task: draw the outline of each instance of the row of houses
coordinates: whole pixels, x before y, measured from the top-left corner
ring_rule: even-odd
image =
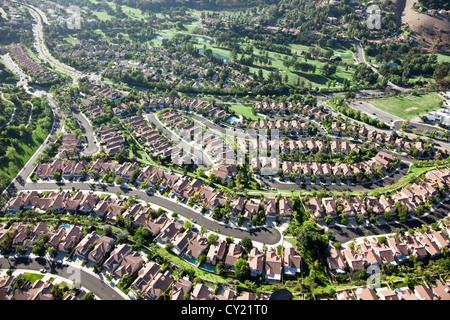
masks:
[[[58,149],[59,154],[58,155],[59,158],[64,158],[68,154],[76,155],[79,153],[79,149],[81,146],[81,141],[76,135],[70,134],[63,134],[61,138],[61,145]]]
[[[280,147],[280,153],[293,153],[297,152],[308,153],[328,152],[333,154],[340,153],[346,155],[353,151],[359,154],[360,150],[357,144],[346,141],[332,140],[329,144],[321,140],[312,139],[302,140],[283,139],[279,141]]]
[[[236,218],[242,216],[246,219],[251,220],[254,216],[258,215],[260,211],[263,211],[266,219],[274,219],[278,216],[281,216],[282,219],[289,220],[292,218],[294,211],[294,206],[292,201],[286,197],[281,198],[265,196],[262,200],[252,199],[247,199],[243,197],[239,196],[231,201],[232,210],[229,217]]]
[[[113,156],[117,153],[119,153],[123,150],[124,146],[125,139],[120,135],[114,127],[107,125],[109,126],[103,126],[97,129],[97,133],[102,147],[105,153],[109,156]]]
[[[152,153],[155,157],[159,156],[163,159],[170,158],[172,163],[176,165],[182,166],[184,164],[188,164],[192,162],[191,155],[188,153],[181,150],[178,146],[174,146],[168,138],[160,134],[155,130],[150,127],[140,116],[133,116],[127,119],[128,125],[132,128],[134,133],[138,136],[143,143],[150,148]]]
[[[273,174],[281,172],[285,178],[293,174],[297,177],[303,177],[309,179],[314,176],[317,178],[330,178],[334,176],[339,178],[352,180],[355,177],[361,178],[365,175],[371,177],[375,174],[377,169],[381,172],[390,172],[397,159],[397,158],[387,152],[379,151],[375,157],[367,161],[352,164],[342,163],[320,163],[316,162],[306,163],[293,163],[289,161],[280,161],[275,157],[254,157],[250,159],[250,168],[255,172],[259,172],[264,175],[268,172]]]
[[[205,150],[209,152],[216,161],[222,161],[225,159],[234,159],[235,157],[234,151],[230,144],[223,139],[220,135],[206,132],[204,132],[200,126],[188,121],[186,118],[182,117],[173,111],[163,112],[161,116],[161,120],[176,133],[184,139],[188,141],[192,141],[200,145]]]
[[[268,115],[279,115],[283,116],[287,114],[292,115],[300,115],[314,119],[323,120],[332,118],[331,114],[326,112],[321,108],[307,104],[308,105],[304,105],[300,102],[283,102],[266,101],[262,102],[257,102],[253,105],[252,109],[256,113]],[[266,125],[271,126],[270,123]]]
[[[9,200],[5,207],[8,212],[17,212],[22,209],[27,210],[34,210],[40,212],[44,212],[48,210],[52,212],[69,213],[79,212],[103,218],[107,221],[113,223],[116,221],[116,216],[120,213],[124,218],[133,217],[133,223],[140,225],[144,225],[148,217],[149,208],[137,203],[130,205],[123,199],[120,199],[109,196],[103,197],[93,193],[89,193],[77,192],[73,194],[72,192],[62,192],[38,193],[37,191],[25,192],[21,191],[14,197]]]
[[[54,173],[60,173],[61,177],[67,180],[72,179],[83,179],[92,178],[97,180],[102,178],[106,175],[111,175],[115,177],[120,177],[124,179],[124,182],[130,182],[134,171],[140,168],[138,162],[120,164],[115,161],[106,161],[102,158],[98,158],[90,163],[84,159],[79,161],[73,160],[69,160],[55,159],[46,163],[39,163],[34,173],[37,179],[44,180],[54,179]]]
[[[320,200],[313,196],[307,203],[306,208],[310,210],[312,216],[321,220],[329,215],[335,218],[343,212],[348,218],[355,219],[360,213],[364,218],[368,218],[371,214],[381,216],[388,212],[395,216],[397,215],[397,207],[395,203],[403,204],[407,208],[407,212],[412,215],[419,206],[425,207],[425,205],[437,198],[439,194],[438,190],[434,186],[432,182],[421,182],[419,183],[413,183],[410,188],[405,187],[391,196],[383,194],[378,198],[374,196],[369,196],[364,199],[357,196],[353,196],[348,199],[341,197],[337,199],[330,197],[325,197]]]
[[[310,131],[308,123],[300,120],[295,119],[291,120],[275,120],[277,121],[261,119],[250,123],[250,127],[255,130],[263,131],[264,134],[268,130],[278,130],[282,132],[286,130],[297,135],[308,135]]]
[[[189,229],[183,232],[183,225],[176,221],[170,220],[155,239],[156,243],[161,246],[166,246],[171,243],[171,251],[189,261],[197,261],[202,254],[206,254],[206,264],[216,266],[219,262],[223,262],[225,270],[234,271],[236,262],[243,257],[245,250],[239,243],[232,243],[228,244],[225,240],[220,239],[214,240],[213,244],[208,244],[208,239],[195,231]],[[248,253],[247,266],[252,277],[257,277],[263,275],[266,281],[281,281],[283,276],[295,276],[301,272],[301,258],[292,247],[283,248],[283,257],[279,256],[275,251],[271,250],[264,251],[254,246]]]
[[[420,206],[424,206],[431,201],[433,201],[439,197],[439,192],[437,188],[447,190],[450,188],[450,175],[448,170],[443,171],[436,169],[427,172],[425,176],[428,181],[415,182],[409,187],[405,187],[391,195],[382,194],[379,198],[372,196],[366,197],[365,201],[361,198],[357,196],[353,196],[348,200],[343,198],[335,199],[331,197],[325,197],[320,200],[314,197],[307,202],[306,208],[311,210],[314,217],[321,219],[328,215],[335,217],[338,215],[337,208],[339,204],[349,218],[355,218],[357,214],[362,214],[365,218],[369,216],[369,211],[376,215],[382,215],[386,212],[390,212],[396,216],[397,208],[394,204],[399,203],[403,204],[407,209],[408,213],[413,213]]]
[[[378,239],[367,240],[359,244],[351,244],[344,248],[338,249],[333,247],[329,249],[330,255],[327,259],[328,268],[333,272],[339,274],[344,274],[348,271],[354,271],[362,269],[366,269],[367,273],[371,273],[374,267],[381,268],[382,265],[394,264],[395,265],[404,263],[408,260],[410,255],[414,255],[418,259],[422,260],[428,257],[433,259],[440,256],[442,248],[450,249],[450,241],[448,235],[450,230],[447,226],[443,226],[441,230],[436,231],[432,230],[428,232],[422,233],[417,232],[411,235],[409,234],[400,238],[393,236],[388,237],[385,242],[380,243]]]
[[[419,139],[414,140],[409,137],[400,137],[395,131],[391,134],[374,130],[369,130],[364,126],[359,126],[355,124],[349,124],[345,122],[332,122],[331,133],[334,135],[344,137],[348,136],[362,140],[366,139],[376,143],[380,146],[383,146],[396,152],[404,152],[409,153],[412,148],[417,149],[417,156],[424,156],[427,150],[427,144]],[[432,152],[434,148],[428,149],[428,156]]]
[[[83,235],[82,227],[71,225],[61,225],[54,229],[44,222],[40,222],[35,225],[22,223],[14,223],[6,229],[4,228],[0,229],[0,241],[5,241],[4,248],[16,249],[19,245],[25,250],[33,247],[35,242],[41,238],[44,234],[48,235],[48,240],[45,244],[46,249],[52,247],[58,251],[69,252],[75,247]]]
[[[362,287],[355,289],[342,291],[336,294],[335,300],[367,300],[371,301],[376,300],[402,300],[406,301],[425,300],[450,300],[450,288],[449,283],[437,278],[435,283],[430,285],[426,284],[420,284],[416,285],[411,289],[408,287],[403,287],[392,289],[388,287],[381,287],[377,288],[367,287],[362,288]]]

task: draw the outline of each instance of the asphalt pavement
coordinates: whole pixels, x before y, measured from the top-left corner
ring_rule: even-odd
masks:
[[[63,267],[61,262],[48,260],[43,257],[32,258],[32,257],[24,255],[19,257],[9,256],[0,256],[0,269],[10,269],[14,270],[17,269],[39,271],[44,268],[48,273],[56,275],[66,279],[71,279],[74,273],[74,266],[67,267]],[[85,271],[81,268],[77,268],[79,272],[77,276],[79,275],[79,279],[81,286],[87,289],[96,295],[100,300],[125,300],[122,296],[116,292],[116,290],[96,276]]]

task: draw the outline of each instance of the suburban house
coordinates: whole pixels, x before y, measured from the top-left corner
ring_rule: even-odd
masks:
[[[282,264],[281,257],[274,251],[268,250],[267,252],[266,250],[265,261],[265,280],[268,281],[281,281],[282,268]]]

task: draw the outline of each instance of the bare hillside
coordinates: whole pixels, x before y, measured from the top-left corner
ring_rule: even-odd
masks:
[[[441,15],[431,16],[423,13],[419,13],[413,9],[413,5],[418,0],[396,0],[397,9],[396,16],[399,21],[403,24],[408,24],[410,28],[414,33],[413,36],[415,40],[422,44],[423,47],[434,52],[440,51],[441,52],[450,52],[450,18]]]

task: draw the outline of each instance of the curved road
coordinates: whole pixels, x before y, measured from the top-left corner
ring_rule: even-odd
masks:
[[[248,229],[242,228],[231,227],[208,218],[202,215],[186,206],[181,205],[164,197],[156,195],[151,196],[142,191],[136,190],[127,190],[123,189],[118,186],[110,186],[101,184],[81,183],[67,183],[63,184],[51,183],[28,183],[17,188],[17,191],[22,190],[34,190],[39,191],[58,190],[60,187],[64,190],[71,190],[73,186],[76,190],[87,191],[94,191],[115,194],[119,192],[125,196],[137,195],[141,199],[171,211],[178,213],[187,219],[195,219],[199,225],[203,226],[212,231],[218,228],[220,234],[239,239],[247,237],[254,241],[271,245],[277,244],[282,238],[280,232],[275,228],[265,226]]]
[[[26,269],[35,271],[39,271],[41,269],[46,269],[48,273],[57,275],[67,279],[73,278],[74,272],[73,267],[63,267],[61,263],[62,262],[50,261],[44,258],[40,257],[34,259],[28,256],[12,257],[14,256],[0,256],[0,269]],[[124,300],[124,298],[119,294],[109,285],[90,273],[86,272],[81,268],[77,268],[80,273],[80,283],[82,287],[86,288],[97,296],[100,300]]]

